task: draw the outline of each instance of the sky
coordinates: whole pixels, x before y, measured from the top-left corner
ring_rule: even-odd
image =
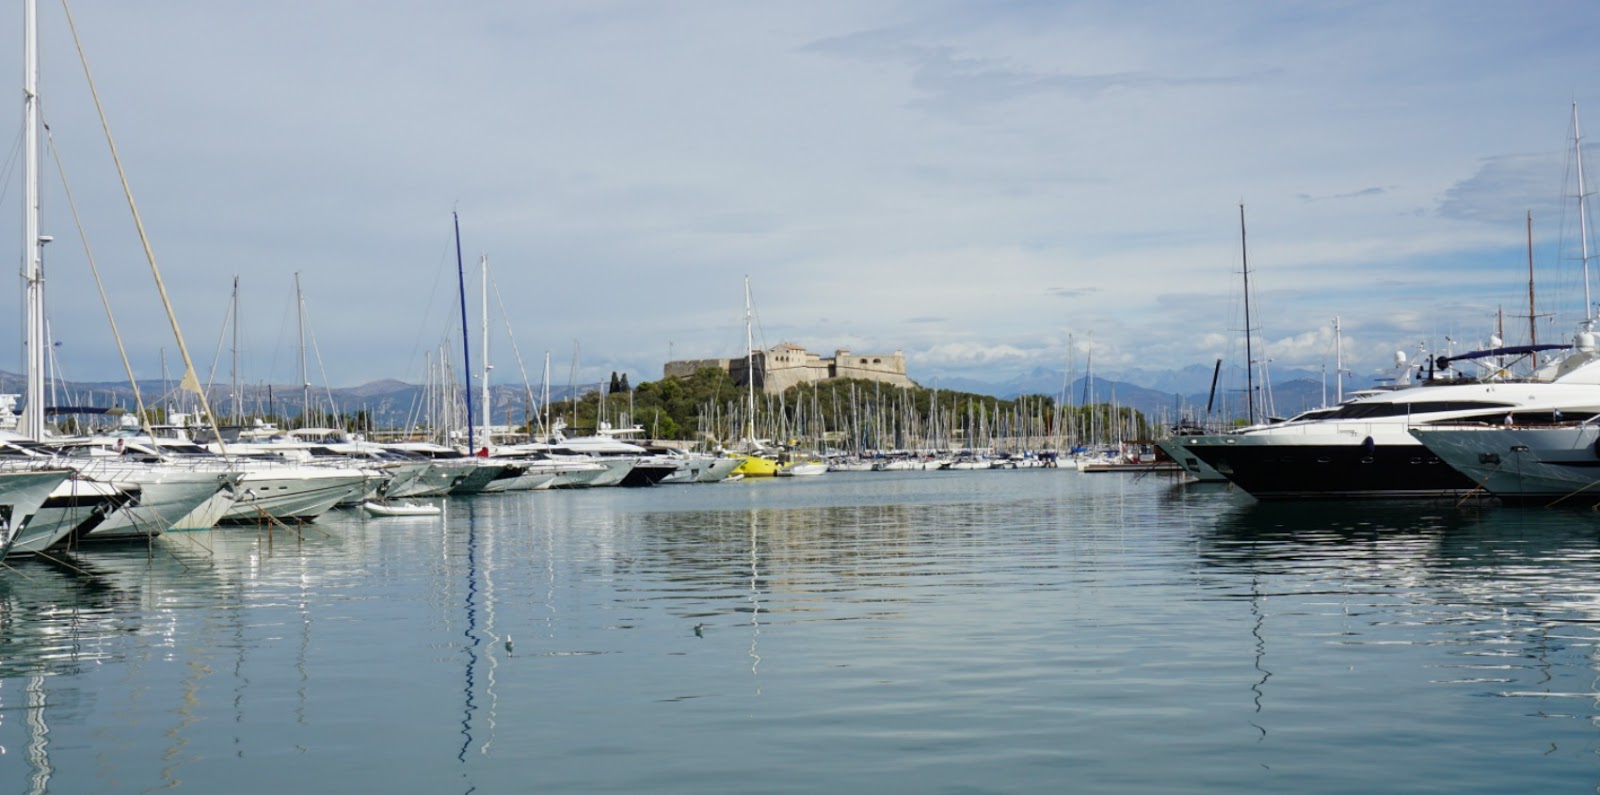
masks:
[[[912,379],[1002,382],[1034,369],[1120,371],[1169,369],[1243,358],[1243,257],[1248,256],[1255,354],[1276,370],[1334,368],[1336,316],[1344,365],[1359,376],[1388,370],[1397,352],[1465,350],[1487,342],[1503,313],[1507,344],[1527,343],[1530,212],[1540,342],[1568,336],[1583,313],[1572,121],[1592,108],[1600,131],[1600,6],[1592,2],[940,2],[528,2],[72,0],[71,10],[139,212],[201,381],[298,384],[302,317],[310,381],[339,388],[387,378],[423,383],[445,349],[459,370],[461,326],[453,213],[459,220],[474,363],[482,362],[480,258],[488,260],[492,380],[540,383],[548,352],[553,383],[658,379],[666,359],[743,356],[748,275],[759,347],[791,342],[815,351],[904,352]],[[59,373],[72,380],[118,380],[124,371],[84,253],[87,239],[136,375],[183,371],[59,3],[41,0],[42,109],[53,140],[42,176],[48,310]],[[16,101],[0,199],[0,241],[20,259],[22,103]],[[19,322],[0,332],[0,369],[21,370]],[[21,83],[21,13],[0,21]],[[86,234],[81,238],[62,190],[64,172]]]

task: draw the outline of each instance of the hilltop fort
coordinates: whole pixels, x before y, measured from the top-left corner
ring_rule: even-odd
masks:
[[[912,387],[916,384],[906,376],[905,356],[898,350],[891,354],[861,354],[842,349],[837,349],[832,357],[826,358],[791,343],[781,343],[768,350],[754,352],[747,362],[747,357],[671,361],[664,364],[664,376],[671,378],[687,378],[702,368],[714,368],[726,371],[737,384],[744,385],[750,383],[750,369],[754,369],[754,384],[765,392],[778,393],[798,384],[821,382],[836,379],[861,379],[877,381],[900,387]]]

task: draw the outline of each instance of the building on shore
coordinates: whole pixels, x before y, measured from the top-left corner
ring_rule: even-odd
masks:
[[[791,343],[781,343],[768,350],[753,352],[751,357],[670,361],[664,367],[664,377],[686,379],[702,368],[715,368],[727,372],[736,383],[743,385],[750,383],[750,369],[753,365],[755,386],[768,393],[779,393],[799,384],[823,382],[836,379],[855,379],[872,380],[899,387],[912,387],[916,384],[906,376],[905,356],[898,350],[891,354],[861,354],[842,349],[836,350],[832,357],[826,358]]]

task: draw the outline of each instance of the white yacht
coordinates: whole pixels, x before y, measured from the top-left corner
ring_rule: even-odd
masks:
[[[0,470],[0,558],[4,558],[11,548],[19,532],[43,505],[53,491],[73,474],[70,469],[46,469],[19,468]]]
[[[1558,417],[1587,417],[1600,413],[1600,341],[1593,332],[1580,332],[1570,353],[1523,380],[1436,377],[1419,386],[1370,393],[1333,408],[1232,433],[1176,437],[1173,441],[1181,454],[1194,455],[1257,499],[1308,498],[1402,498],[1455,496],[1472,491],[1477,484],[1444,461],[1412,435],[1411,429],[1442,424],[1510,425],[1549,422]],[[1527,347],[1494,349],[1458,357],[1513,356],[1528,352]],[[1450,357],[1441,357],[1439,364],[1451,365]]]
[[[343,466],[326,466],[315,463],[291,461],[278,454],[251,456],[234,454],[231,445],[226,456],[193,442],[179,439],[152,440],[148,437],[128,437],[123,440],[125,449],[148,458],[198,467],[209,466],[238,475],[234,488],[218,493],[197,508],[202,514],[220,510],[222,523],[252,523],[274,519],[281,521],[310,521],[353,495],[366,492],[375,476],[372,471]]]
[[[1480,489],[1512,504],[1565,504],[1588,507],[1600,504],[1600,417],[1589,417],[1581,422],[1499,426],[1469,425],[1439,425],[1411,428],[1411,433],[1428,449]]]

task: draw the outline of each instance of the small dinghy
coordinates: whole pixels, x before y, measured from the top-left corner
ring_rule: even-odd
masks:
[[[363,503],[362,508],[371,516],[434,516],[442,513],[442,509],[436,505],[424,503],[384,503],[369,501]]]

